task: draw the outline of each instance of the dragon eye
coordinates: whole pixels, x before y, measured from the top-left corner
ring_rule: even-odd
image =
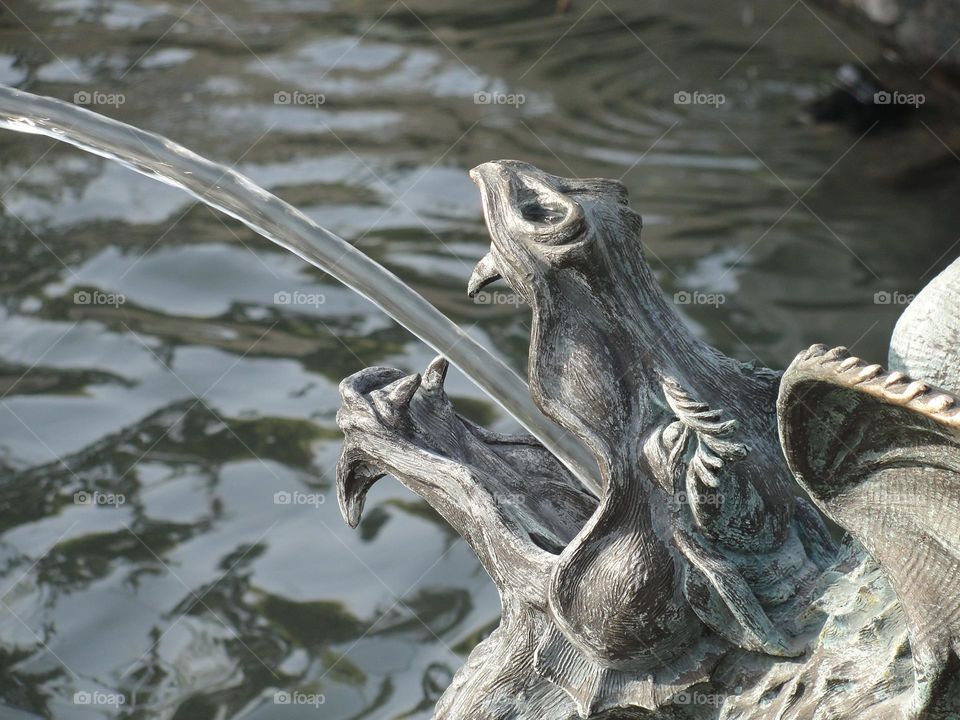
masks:
[[[537,223],[556,224],[560,222],[565,218],[566,214],[565,210],[557,203],[548,201],[544,202],[536,198],[523,203],[519,207],[522,217],[526,220]]]
[[[575,201],[556,189],[533,179],[528,179],[514,190],[514,218],[523,225],[522,231],[529,237],[533,237],[536,241],[548,244],[560,244],[570,242],[580,234],[584,227],[583,209]]]

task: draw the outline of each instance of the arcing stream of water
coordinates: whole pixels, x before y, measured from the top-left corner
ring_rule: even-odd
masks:
[[[396,321],[453,363],[555,454],[593,493],[600,493],[593,459],[579,442],[540,413],[531,400],[527,386],[518,375],[391,272],[342,239],[312,221],[306,215],[233,170],[202,157],[168,139],[61,101],[0,85],[0,127],[17,132],[47,136],[117,162],[137,172],[186,191],[196,199],[235,218],[259,234],[323,270],[374,303]]]

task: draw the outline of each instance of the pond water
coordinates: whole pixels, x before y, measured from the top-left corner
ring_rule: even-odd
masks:
[[[425,718],[467,652],[497,622],[497,594],[465,544],[423,503],[389,479],[374,487],[359,531],[350,531],[339,518],[331,481],[339,447],[337,382],[371,364],[421,371],[433,354],[356,294],[177,191],[50,140],[0,133],[0,564],[0,718]],[[622,177],[645,221],[644,247],[664,290],[700,335],[730,355],[780,368],[813,341],[844,345],[881,363],[902,302],[957,255],[956,161],[950,156],[932,177],[909,159],[945,152],[919,120],[904,128],[806,124],[797,118],[845,61],[879,62],[878,47],[805,3],[573,1],[563,13],[550,2],[316,1],[35,0],[9,3],[0,14],[0,82],[70,100],[167,136],[248,175],[387,266],[522,373],[529,332],[529,312],[493,288],[476,302],[466,299],[466,278],[489,244],[468,169],[488,159],[524,159],[561,175]],[[464,414],[505,432],[516,425],[453,370],[446,387]]]

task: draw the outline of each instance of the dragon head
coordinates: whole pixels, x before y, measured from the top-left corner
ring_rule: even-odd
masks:
[[[647,396],[650,375],[640,370],[648,363],[643,350],[631,347],[644,341],[630,337],[621,313],[625,300],[618,274],[633,278],[633,289],[656,288],[639,246],[640,216],[628,207],[624,185],[612,180],[562,178],[515,159],[484,163],[471,171],[471,177],[479,185],[486,224],[491,238],[491,251],[479,261],[468,283],[468,294],[472,296],[501,277],[532,310],[529,373],[531,393],[543,412],[582,439],[603,465],[635,430],[648,405],[635,399]],[[617,345],[610,342],[611,337],[619,337]]]
[[[478,264],[468,284],[468,294],[472,296],[495,280],[503,278],[517,294],[536,309],[545,290],[558,285],[565,268],[572,269],[590,262],[597,254],[615,249],[607,243],[609,239],[627,236],[639,239],[642,218],[627,205],[627,189],[617,181],[602,179],[572,179],[552,175],[522,161],[504,160],[484,163],[469,173],[480,188],[485,217],[492,241],[491,250]]]

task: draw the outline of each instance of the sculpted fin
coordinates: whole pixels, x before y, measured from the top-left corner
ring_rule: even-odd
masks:
[[[960,471],[960,400],[900,372],[884,373],[878,365],[869,365],[840,348],[830,349],[818,344],[798,356],[784,375],[777,407],[781,439],[789,467],[818,507],[862,544],[889,579],[902,606],[910,636],[916,676],[916,690],[913,711],[916,716],[936,698],[960,647]]]

